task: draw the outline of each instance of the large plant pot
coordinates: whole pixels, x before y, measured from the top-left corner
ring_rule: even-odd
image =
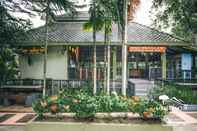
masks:
[[[159,124],[122,124],[100,123],[76,123],[54,122],[31,122],[26,125],[26,131],[173,131],[173,128],[170,126]]]

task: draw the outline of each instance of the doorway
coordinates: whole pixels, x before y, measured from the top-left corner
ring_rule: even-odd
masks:
[[[128,57],[128,74],[129,78],[137,78],[148,79],[152,79],[161,78],[161,54],[157,52],[129,52]]]

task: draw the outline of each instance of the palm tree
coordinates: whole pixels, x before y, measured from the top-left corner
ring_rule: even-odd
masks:
[[[55,13],[59,11],[64,11],[65,13],[69,13],[73,14],[75,11],[75,7],[73,3],[68,0],[44,0],[46,1],[40,0],[36,0],[31,2],[34,4],[33,9],[34,7],[34,11],[36,11],[40,13],[45,13],[46,16],[45,21],[45,41],[44,45],[45,49],[44,54],[43,75],[43,81],[44,79],[43,86],[43,97],[47,96],[46,95],[46,85],[47,71],[47,67],[48,45],[48,30],[49,18],[50,16],[53,20],[54,19]]]
[[[95,6],[91,6],[90,10],[90,14],[94,14],[95,12],[95,16],[91,15],[90,19],[88,23],[86,23],[86,27],[89,23],[89,27],[94,24],[95,28],[95,32],[104,28],[105,32],[105,42],[107,46],[107,56],[107,62],[106,84],[104,84],[108,87],[106,87],[107,93],[109,93],[110,79],[110,44],[109,46],[110,41],[109,36],[111,32],[112,24],[114,23],[118,23],[119,31],[121,31],[122,39],[122,88],[122,94],[126,96],[127,78],[127,21],[129,20],[133,20],[134,16],[134,14],[138,6],[139,6],[140,0],[129,0],[129,3],[128,0],[93,0],[94,4],[93,5]],[[94,85],[96,85],[96,76],[94,79]],[[96,39],[94,39],[94,43],[96,43]],[[94,57],[95,61],[96,57]]]
[[[122,95],[126,96],[127,80],[127,29],[128,21],[129,21],[133,20],[135,12],[140,3],[140,0],[123,0],[121,1],[117,1],[117,12],[116,17],[117,15],[117,22],[119,25],[119,30],[121,30],[122,40],[122,91],[121,89]]]
[[[91,15],[89,21],[86,23],[84,25],[85,28],[89,28],[93,27],[93,36],[94,49],[94,53],[93,57],[94,61],[93,65],[94,67],[94,76],[93,78],[94,90],[96,90],[96,67],[96,45],[96,39],[94,35],[95,34],[94,32],[99,31],[104,29],[105,35],[104,33],[105,39],[105,48],[107,44],[107,49],[105,49],[105,60],[104,75],[104,85],[107,87],[104,87],[107,93],[109,94],[110,78],[110,44],[109,46],[110,41],[109,34],[110,36],[113,21],[112,6],[114,0],[92,0],[92,3],[89,12]],[[107,72],[106,69],[106,65],[107,67]],[[107,58],[106,56],[107,53]]]

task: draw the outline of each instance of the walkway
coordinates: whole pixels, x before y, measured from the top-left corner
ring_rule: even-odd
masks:
[[[147,80],[143,79],[137,79],[131,78],[133,79],[129,79],[127,80],[134,84],[135,88],[135,95],[138,96],[143,96],[141,97],[147,96],[148,93],[150,89],[154,86],[154,82],[152,81]]]
[[[176,108],[172,107],[172,111],[166,116],[164,120],[167,124],[168,125],[173,126],[173,131],[197,131],[197,112],[192,112],[192,115],[191,113],[183,112]],[[1,113],[0,111],[0,131],[25,131],[25,127],[26,123],[30,121],[35,117],[35,114],[29,113]],[[6,115],[7,114],[12,114],[4,120],[2,120],[4,115]],[[34,116],[32,116],[33,114]],[[22,119],[24,120],[21,120]]]
[[[36,115],[35,113],[0,113],[0,127],[3,126],[21,126],[25,125],[25,124],[33,119]]]
[[[173,131],[197,131],[197,112],[183,112],[178,109],[174,107],[171,107],[172,111],[165,117],[164,121],[169,125],[173,126]]]
[[[28,107],[15,105],[10,105],[12,106],[0,106],[0,112],[2,113],[3,112],[18,113],[33,113],[32,107]]]

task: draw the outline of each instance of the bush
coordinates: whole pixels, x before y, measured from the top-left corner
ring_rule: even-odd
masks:
[[[141,99],[138,97],[130,97],[130,98],[119,96],[115,93],[111,94],[113,95],[108,95],[104,93],[102,93],[96,96],[94,96],[89,93],[80,90],[78,91],[71,91],[69,92],[65,91],[61,91],[58,95],[54,96],[47,97],[38,101],[36,101],[33,105],[33,109],[41,118],[43,115],[43,113],[47,113],[49,112],[53,114],[60,113],[68,112],[72,112],[76,114],[76,118],[80,119],[83,118],[87,119],[92,118],[94,118],[96,113],[99,112],[129,112],[138,113],[141,117],[146,118],[163,118],[163,116],[167,113],[165,109],[159,102],[146,100],[147,99]]]
[[[101,94],[97,96],[96,97],[96,102],[98,106],[97,108],[97,112],[127,112],[129,111],[128,106],[128,102],[126,97],[126,99],[122,99],[124,98],[115,94],[115,93],[111,95],[111,96],[104,93]]]
[[[159,99],[158,99],[160,95],[166,95],[170,97],[170,98],[175,97],[184,101],[185,103],[190,104],[197,104],[196,98],[197,100],[197,91],[192,91],[192,88],[188,86],[178,85],[177,85],[173,83],[169,83],[162,86],[159,86],[159,85],[155,87],[150,91],[149,96],[152,99],[159,101]]]
[[[76,117],[79,118],[93,118],[95,115],[97,111],[97,106],[96,102],[95,97],[92,97],[86,94],[82,93],[80,94],[78,94],[74,100],[73,98],[73,112],[77,113],[76,114]]]

